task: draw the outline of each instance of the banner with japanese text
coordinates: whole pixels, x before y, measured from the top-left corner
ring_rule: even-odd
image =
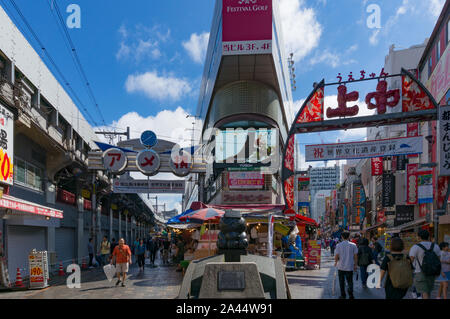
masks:
[[[439,141],[438,145],[440,145],[439,170],[439,176],[450,176],[450,106],[439,107]]]
[[[320,265],[321,259],[321,241],[313,240],[309,240],[308,243],[307,253],[308,259],[308,265]]]
[[[419,165],[417,164],[408,164],[407,167],[407,186],[406,190],[407,194],[406,199],[407,199],[406,204],[409,205],[414,205],[418,203],[418,179],[417,174]]]
[[[423,139],[420,135],[419,137],[407,137],[367,141],[346,143],[305,145],[305,161],[324,161],[333,160],[356,159],[369,158],[387,156],[395,156],[413,154],[420,154],[423,150]]]
[[[383,157],[376,157],[371,159],[372,172],[372,176],[381,176],[383,173]]]

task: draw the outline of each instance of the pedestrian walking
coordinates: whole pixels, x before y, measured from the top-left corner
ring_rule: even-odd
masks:
[[[372,239],[372,245],[373,259],[377,265],[380,265],[378,258],[379,254],[383,251],[383,247],[381,245],[378,241],[378,237],[374,236]]]
[[[102,266],[106,265],[109,260],[109,256],[111,247],[110,241],[109,243],[108,238],[107,236],[104,236],[102,241],[100,247],[101,258],[100,259]]]
[[[422,294],[423,299],[429,299],[437,276],[441,275],[441,263],[439,258],[441,254],[439,247],[430,241],[430,235],[428,231],[424,230],[420,230],[418,234],[422,241],[418,244],[414,245],[410,250],[409,255],[413,263],[414,270],[414,285],[416,288],[418,293]]]
[[[156,257],[156,254],[158,250],[158,244],[156,240],[156,237],[153,237],[149,244],[147,248],[149,252],[149,256],[151,264],[154,266]]]
[[[131,249],[132,255],[134,259],[134,262],[136,262],[137,258],[136,249],[139,245],[140,242],[138,237],[136,237],[136,238],[132,245]]]
[[[439,245],[441,252],[441,265],[442,263],[441,276],[436,280],[441,283],[440,284],[437,299],[441,299],[443,295],[443,299],[447,299],[447,296],[448,284],[450,280],[450,258],[449,245],[447,242],[443,242]]]
[[[119,244],[115,247],[112,256],[111,264],[116,263],[116,268],[118,280],[116,286],[122,283],[122,287],[125,287],[125,283],[130,264],[132,264],[131,256],[131,251],[128,245],[125,244],[125,240],[123,238],[119,240]],[[122,280],[120,279],[122,274]]]
[[[346,299],[345,282],[347,282],[348,288],[349,299],[354,299],[353,288],[353,272],[357,270],[358,254],[358,250],[355,244],[349,241],[350,234],[347,232],[343,232],[341,236],[342,236],[343,241],[337,245],[335,253],[335,266],[338,270],[339,281],[341,293],[340,299]]]
[[[363,288],[367,288],[367,280],[368,276],[367,269],[368,266],[373,263],[373,257],[372,250],[368,247],[369,243],[368,239],[364,238],[360,240],[360,245],[358,249],[358,265],[360,269],[360,273],[361,277],[362,285]]]
[[[401,238],[396,237],[391,240],[391,252],[385,256],[381,264],[380,279],[375,288],[381,288],[382,282],[386,275],[385,290],[385,299],[403,299],[409,288],[413,283],[413,269],[411,259],[406,255],[402,253],[404,249],[404,243]]]
[[[163,264],[168,264],[169,260],[169,257],[170,243],[166,238],[163,242],[163,252],[162,256]]]
[[[330,248],[331,256],[333,256],[334,257],[336,245],[337,245],[337,240],[333,238],[332,240],[331,238],[330,244]]]
[[[136,251],[138,265],[140,269],[140,270],[144,271],[145,265],[145,258],[146,246],[143,239],[141,239],[138,246],[135,249],[135,253]]]
[[[89,238],[88,245],[89,262],[89,268],[93,268],[93,262],[94,252],[93,239],[91,238]]]
[[[113,238],[110,246],[110,260],[112,260],[112,254],[114,250],[114,248],[119,244],[117,243],[115,238]]]

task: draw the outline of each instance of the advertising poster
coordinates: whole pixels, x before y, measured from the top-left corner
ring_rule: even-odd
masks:
[[[13,185],[13,172],[14,164],[13,160],[14,154],[14,142],[13,144],[14,136],[13,130],[14,128],[14,122],[13,113],[11,112],[0,104],[0,183],[8,184],[9,185]]]
[[[383,157],[376,157],[371,159],[372,172],[372,176],[381,176],[383,173]]]
[[[264,175],[259,172],[229,172],[228,181],[228,185],[230,189],[262,189],[264,185]]]
[[[272,53],[272,0],[222,0],[222,16],[223,22],[222,35],[223,55],[254,54],[268,54]]]
[[[321,259],[321,241],[313,240],[309,240],[308,243],[307,255],[308,257],[308,265],[320,265]]]
[[[397,205],[396,208],[396,215],[394,223],[394,227],[410,222],[414,220],[414,206],[410,205]]]
[[[433,175],[431,170],[427,170],[429,171],[420,171],[417,173],[418,185],[418,200],[419,204],[432,203],[433,201]]]

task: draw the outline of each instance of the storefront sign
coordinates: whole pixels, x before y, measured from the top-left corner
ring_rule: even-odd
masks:
[[[429,88],[430,93],[434,96],[435,100],[439,103],[445,95],[450,87],[450,50],[446,49],[443,55],[440,59],[432,74],[427,82],[426,87]]]
[[[276,223],[275,225],[274,223],[274,231],[283,235],[283,236],[287,236],[289,233],[290,228],[280,223]]]
[[[381,176],[383,173],[383,157],[376,157],[371,159],[372,172],[372,176]]]
[[[223,55],[252,54],[268,54],[272,53],[272,0],[223,0],[222,5],[222,37]]]
[[[308,261],[308,265],[320,265],[321,259],[321,241],[313,240],[309,240],[308,242],[307,253]]]
[[[0,201],[0,207],[18,211],[30,213],[40,215],[56,218],[63,218],[63,211],[58,210],[37,205],[23,201],[24,202],[12,199],[6,198],[6,196],[2,196],[4,197]]]
[[[299,177],[298,180],[298,190],[300,191],[304,191],[308,190],[310,182],[310,178],[308,177]]]
[[[157,174],[161,164],[160,156],[155,151],[146,149],[138,153],[138,154],[136,158],[136,165],[140,172],[145,175],[148,176],[152,176],[156,174]]]
[[[420,171],[417,173],[418,183],[418,203],[420,204],[431,203],[433,202],[433,172],[430,170],[426,171]]]
[[[259,172],[228,172],[228,185],[230,189],[262,189],[264,185],[264,175]]]
[[[90,199],[91,195],[90,191],[86,189],[82,189],[81,193],[82,197],[86,199]]]
[[[406,168],[407,161],[407,157],[403,155],[396,157],[396,170],[399,171],[404,171]]]
[[[438,145],[440,145],[440,149],[439,174],[441,176],[450,176],[450,106],[439,107],[439,140]]]
[[[126,155],[125,152],[119,149],[115,148],[113,148],[106,150],[103,154],[103,164],[105,169],[110,172],[115,174],[119,174],[124,171],[128,163],[128,160]]]
[[[385,212],[383,211],[379,211],[377,214],[377,222],[378,224],[386,222]]]
[[[8,184],[9,185],[13,185],[13,181],[14,177],[13,174],[14,160],[13,162],[14,154],[14,120],[13,113],[11,112],[0,104],[0,183]]]
[[[410,205],[397,205],[396,208],[396,216],[394,224],[394,227],[410,222],[414,220],[414,206]]]
[[[113,184],[113,193],[126,193],[130,194],[139,193],[148,193],[152,194],[163,193],[180,194],[184,194],[185,188],[185,180],[122,180],[116,179]]]
[[[427,205],[425,204],[420,204],[419,209],[419,217],[421,218],[425,218],[427,215]]]
[[[418,203],[418,180],[417,176],[418,168],[418,164],[408,164],[407,167],[407,189],[406,187],[407,195],[407,202],[406,200],[407,205],[414,205]]]
[[[48,286],[48,260],[46,251],[39,252],[35,251],[32,251],[29,256],[28,259],[29,268],[30,288],[44,288]]]
[[[383,207],[391,207],[395,205],[395,177],[393,174],[389,173],[384,173],[383,175],[382,188],[382,203]]]
[[[223,204],[251,204],[249,203],[258,204],[267,204],[272,202],[272,191],[249,191],[243,192],[231,191],[227,192],[222,192],[223,200]]]
[[[387,156],[393,156],[422,153],[423,139],[422,137],[404,137],[402,138],[398,138],[379,140],[357,142],[347,143],[327,144],[307,145],[305,148],[305,155],[306,161],[323,161],[332,160],[357,159]]]

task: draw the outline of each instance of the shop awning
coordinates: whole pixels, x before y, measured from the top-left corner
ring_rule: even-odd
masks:
[[[171,228],[178,229],[182,229],[180,230],[188,229],[197,228],[201,226],[201,224],[170,224],[166,226]]]
[[[363,232],[374,229],[375,228],[381,227],[381,226],[385,225],[385,222],[381,223],[380,223],[366,228],[361,231]]]
[[[297,222],[301,222],[310,225],[315,226],[317,227],[318,225],[316,221],[314,219],[310,218],[297,214],[295,217],[295,219]]]
[[[425,218],[421,218],[423,219],[420,219],[403,224],[396,227],[387,229],[386,232],[389,233],[398,233],[404,230],[411,228],[413,228],[419,225],[427,223],[426,219]]]
[[[0,208],[4,208],[33,214],[62,219],[63,217],[63,211],[48,207],[43,206],[17,198],[7,195],[3,195],[0,199]]]
[[[251,212],[255,212],[272,211],[272,212],[279,211],[281,212],[285,207],[285,205],[279,204],[244,204],[240,205],[208,205],[208,207],[224,210],[238,210]]]

